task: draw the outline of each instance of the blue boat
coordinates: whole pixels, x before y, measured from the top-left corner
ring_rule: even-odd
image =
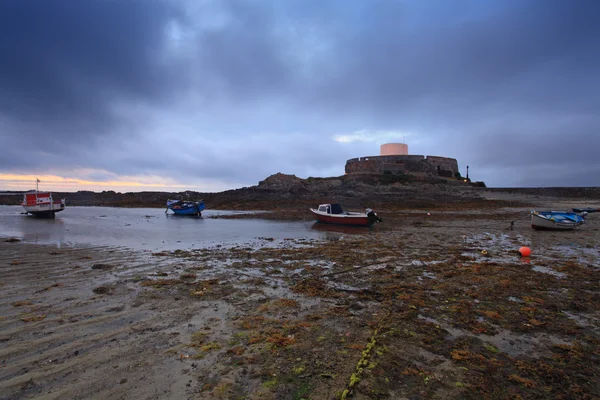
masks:
[[[196,201],[172,200],[168,199],[167,202],[167,208],[165,211],[166,214],[170,209],[175,215],[182,215],[201,216],[201,213],[205,208],[204,200]]]
[[[559,211],[532,211],[531,216],[531,225],[533,229],[540,230],[546,229],[549,230],[571,230],[584,224],[586,212],[580,214],[571,212]]]

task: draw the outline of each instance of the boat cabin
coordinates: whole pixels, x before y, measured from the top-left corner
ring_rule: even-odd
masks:
[[[34,205],[48,203],[52,203],[53,201],[51,194],[48,192],[32,192],[24,194],[24,198],[23,205]]]
[[[65,199],[54,200],[51,192],[30,191],[25,193],[21,204],[24,208],[26,212],[35,216],[54,218],[54,214],[65,209],[66,204]]]
[[[336,203],[334,204],[325,204],[319,205],[318,212],[323,212],[328,214],[339,215],[346,215],[349,213],[345,211],[344,211],[341,206],[341,205]]]

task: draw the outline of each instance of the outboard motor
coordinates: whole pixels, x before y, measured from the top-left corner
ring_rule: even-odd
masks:
[[[367,208],[365,212],[368,218],[370,224],[374,224],[376,222],[382,222],[382,220],[372,209],[368,208]]]

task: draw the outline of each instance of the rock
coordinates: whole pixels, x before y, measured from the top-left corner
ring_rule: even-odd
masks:
[[[101,287],[94,288],[93,291],[94,293],[99,294],[108,294],[111,292],[111,288],[104,286],[99,286]]]
[[[266,189],[278,191],[288,191],[294,188],[299,189],[304,186],[303,180],[299,178],[294,175],[290,175],[279,173],[270,176],[264,180],[259,183],[258,188],[262,189]]]
[[[102,270],[106,270],[114,268],[112,265],[106,264],[102,264],[98,263],[100,264],[95,264],[90,268],[95,269]]]

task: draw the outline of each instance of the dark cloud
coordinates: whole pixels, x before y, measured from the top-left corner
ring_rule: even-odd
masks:
[[[398,131],[397,142],[405,135],[412,152],[454,157],[491,185],[600,185],[595,149],[600,148],[599,92],[600,86],[600,3],[590,0],[571,2],[554,0],[460,1],[255,2],[243,0],[204,1],[61,1],[0,1],[0,47],[4,56],[0,68],[0,135],[12,148],[2,151],[0,169],[21,169],[32,165],[26,155],[35,155],[38,165],[96,169],[107,174],[195,177],[251,184],[278,170],[303,176],[342,173],[346,158],[377,153],[379,143],[338,143],[332,136],[357,131]]]
[[[591,73],[599,65],[599,58],[594,49],[598,44],[600,5],[594,2],[544,2],[542,7],[539,1],[508,1],[488,4],[489,8],[467,18],[462,16],[467,9],[464,4],[474,5],[482,2],[440,2],[438,11],[432,14],[419,12],[421,2],[402,2],[395,12],[385,7],[372,7],[361,17],[374,23],[349,24],[349,32],[337,38],[335,55],[340,64],[329,70],[323,98],[323,106],[341,103],[340,107],[358,109],[366,106],[387,115],[394,112],[404,117],[403,109],[432,120],[432,114],[441,112],[441,117],[471,110],[475,105],[478,111],[490,112],[499,106],[524,106],[531,110],[545,110],[548,106],[572,109],[591,108],[594,97],[589,87],[584,94],[579,91],[592,81],[598,85],[597,75]],[[571,95],[579,92],[579,96],[566,98],[557,94],[566,92]],[[407,29],[403,23],[412,19],[412,24]]]
[[[159,58],[164,41],[164,30],[167,23],[178,14],[167,2],[153,1],[71,0],[45,1],[41,0],[25,1],[0,1],[0,48],[3,60],[0,64],[0,113],[14,122],[20,132],[18,144],[38,145],[54,151],[71,143],[79,143],[104,133],[117,122],[110,108],[126,100],[152,101],[167,95],[173,88],[173,67]]]

